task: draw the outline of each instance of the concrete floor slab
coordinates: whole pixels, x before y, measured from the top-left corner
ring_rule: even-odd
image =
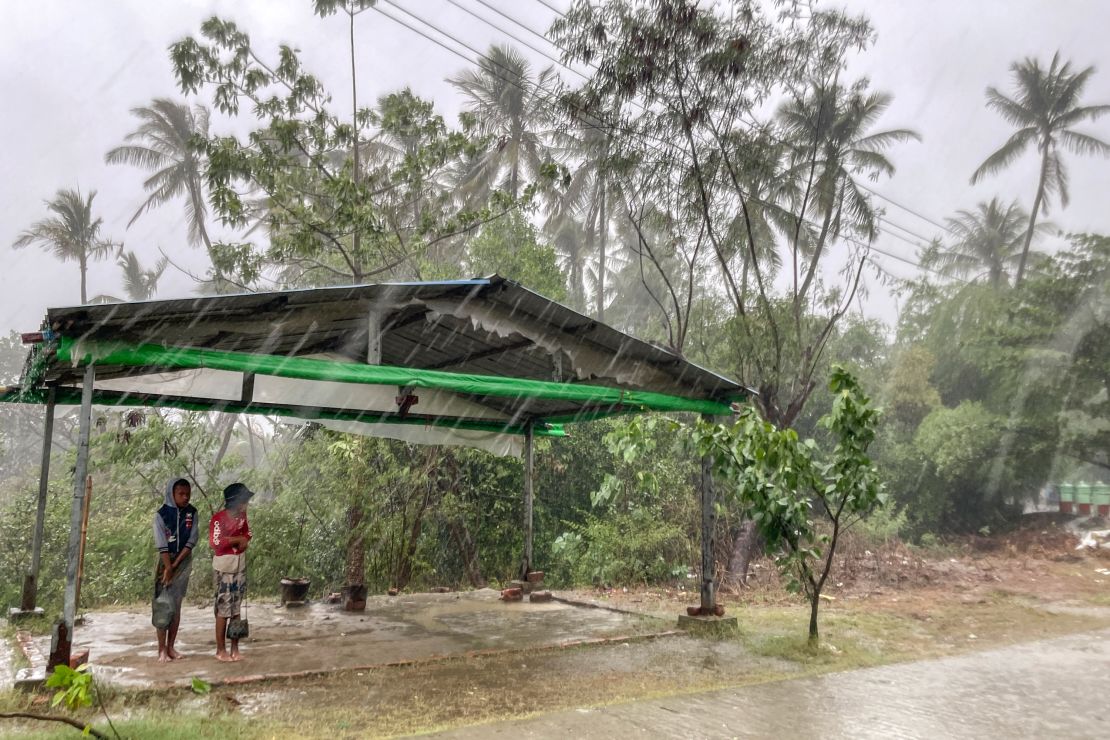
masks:
[[[214,659],[214,619],[211,605],[185,607],[177,646],[186,659],[158,664],[156,638],[147,609],[89,612],[84,625],[76,630],[74,651],[88,648],[97,675],[121,686],[138,687],[185,685],[194,675],[215,684],[260,680],[277,676],[302,675],[458,656],[479,652],[555,646],[656,632],[669,627],[655,620],[602,609],[583,608],[559,602],[537,604],[501,602],[497,591],[486,589],[468,592],[370,597],[365,613],[343,613],[335,606],[316,604],[290,610],[266,603],[248,604],[247,614],[251,627],[251,637],[243,642],[244,661],[224,664]],[[39,638],[48,649],[49,637]]]

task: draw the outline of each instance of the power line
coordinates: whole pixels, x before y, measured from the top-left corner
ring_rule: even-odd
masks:
[[[951,233],[949,227],[923,214],[916,210],[897,201],[862,182],[856,182],[857,187],[882,200],[938,228],[947,233]],[[791,147],[797,151],[801,150],[799,145],[769,132],[764,132],[769,138],[778,143]],[[558,16],[565,19],[567,14],[544,0],[535,0],[539,3],[552,11]],[[761,128],[760,124],[754,118],[747,120],[741,118],[740,120],[749,126],[749,130]],[[535,35],[545,38],[542,34],[514,19],[509,18]],[[547,42],[567,54],[569,50],[551,41]],[[591,68],[598,69],[597,64],[588,64]],[[505,14],[496,10],[494,11],[508,18]],[[564,62],[557,62],[568,69]],[[476,0],[484,5],[487,4],[482,0]]]
[[[510,70],[455,36],[445,31],[429,21],[397,5],[389,0],[384,0],[385,3],[472,52],[490,64],[510,72]],[[470,64],[478,64],[475,60],[454,49],[417,28],[402,20],[385,13],[377,3],[373,9],[393,21],[461,58]],[[866,250],[872,250],[945,278],[951,277],[901,256],[880,249],[851,236],[842,235],[842,239]],[[551,92],[539,85],[528,80],[522,81],[533,87],[535,92],[541,91],[549,95],[536,95],[539,99],[553,106]],[[610,125],[614,130],[623,131],[631,136],[637,136],[646,142],[649,137],[645,133],[630,129],[622,129],[597,116],[599,121]],[[884,230],[880,225],[876,225],[876,231],[901,240],[917,248],[923,248],[923,245],[917,244],[898,234]],[[502,77],[494,72],[494,76],[524,92],[529,93],[522,85],[512,78]],[[770,207],[775,205],[740,191],[741,196],[754,203]],[[655,137],[660,142],[673,150],[676,146],[671,142]],[[648,146],[657,152],[664,153],[662,149],[649,143]],[[800,217],[801,222],[816,225],[811,220]]]
[[[472,52],[490,64],[510,72],[510,70],[455,36],[445,31],[429,21],[397,5],[389,0],[384,1],[401,12]],[[901,256],[879,249],[854,237],[843,235],[843,239],[863,249],[873,249],[877,252],[912,265],[920,269],[947,278],[951,277]],[[403,21],[387,14],[377,4],[373,8],[386,17],[453,53],[471,64],[477,64],[475,60],[431,37],[422,31]],[[918,249],[925,247],[911,241],[899,234],[885,230],[878,224],[876,231],[898,239]],[[552,106],[552,93],[541,86],[528,80],[522,81],[536,90],[550,94],[536,97]],[[631,129],[623,129],[610,124],[615,130],[623,131],[631,136],[637,136],[646,141],[649,137],[642,132]],[[513,79],[494,74],[497,78],[524,92],[529,92],[519,83]],[[742,195],[750,201],[765,206],[773,206],[773,204],[740,191]],[[675,149],[674,144],[668,141],[654,137],[670,149]],[[648,146],[657,152],[663,153],[662,149],[649,143]],[[811,220],[801,217],[801,222],[815,225]],[[610,123],[598,117],[602,123]],[[502,32],[517,40],[515,36]]]
[[[464,6],[456,0],[445,0],[450,4],[535,52],[556,63],[587,81],[591,78],[580,71],[576,70],[542,50],[536,47]],[[491,6],[481,0],[476,0],[481,4],[489,9],[526,29],[532,31],[529,27]],[[533,30],[533,34],[542,36]]]
[[[518,36],[493,23],[487,19],[468,9],[455,0],[447,0],[447,2],[494,29],[580,77],[588,81],[590,77],[574,69],[561,60],[525,41]],[[565,53],[569,53],[566,48],[550,40],[543,34],[492,6],[484,0],[476,0],[483,6]],[[927,244],[930,239],[887,219],[886,223]],[[899,234],[888,231],[882,231],[887,235],[898,239],[918,249],[924,249],[924,244],[912,242]],[[861,188],[887,201],[898,205],[894,201],[861,183],[855,183]],[[647,108],[642,104],[636,101],[631,102],[646,112]],[[778,139],[779,142],[790,146],[797,146],[783,139]],[[596,63],[587,65],[597,70]],[[894,257],[898,260],[907,261],[900,257]]]
[[[526,42],[518,36],[508,31],[464,7],[455,0],[446,1],[510,38],[585,79],[589,79],[586,75],[572,68],[564,62]],[[492,6],[484,0],[476,0],[483,6],[503,17],[554,47],[565,53],[569,53],[567,49],[529,26]],[[946,230],[945,226],[934,222],[861,182],[855,182],[856,186],[875,196]],[[931,238],[920,235],[888,219],[886,222],[924,243],[930,242]],[[768,132],[764,132],[774,141],[800,151],[800,147],[796,144]],[[888,235],[897,238],[918,249],[924,248],[924,244],[914,243],[897,234],[887,231]],[[750,122],[742,118],[741,122],[747,124],[750,130],[763,128],[753,118]],[[630,102],[646,112],[647,107],[635,100]],[[598,69],[597,64],[587,64],[590,68]],[[566,16],[556,10],[561,17]]]

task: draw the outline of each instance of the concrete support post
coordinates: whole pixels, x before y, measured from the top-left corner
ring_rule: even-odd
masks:
[[[68,664],[77,609],[77,589],[78,565],[81,535],[81,525],[83,520],[91,427],[91,409],[95,373],[93,365],[89,364],[85,369],[79,419],[79,431],[74,479],[74,490],[71,508],[70,532],[67,550],[67,561],[62,620],[55,625],[49,667],[60,664]]]
[[[36,516],[32,542],[31,562],[24,581],[20,609],[25,612],[32,612],[36,609],[38,579],[41,563],[41,556],[47,499],[56,397],[56,388],[51,387],[48,392],[45,414],[44,432]]]
[[[526,581],[528,572],[532,570],[533,558],[533,512],[534,490],[534,439],[533,424],[530,420],[526,426],[524,448],[524,487],[523,510],[524,548],[521,570],[521,580]]]
[[[715,578],[715,540],[717,517],[715,489],[712,474],[712,460],[707,456],[702,458],[699,490],[701,510],[701,569],[700,602],[701,612],[704,616],[713,614],[716,607]],[[704,416],[705,420],[712,421],[712,417]]]

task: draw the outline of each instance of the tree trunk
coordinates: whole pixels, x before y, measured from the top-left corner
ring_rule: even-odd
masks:
[[[819,641],[818,622],[818,611],[820,599],[820,591],[815,591],[811,599],[810,610],[809,632],[808,639],[811,644],[815,644]]]
[[[428,509],[431,499],[431,492],[434,484],[430,482],[424,485],[424,496],[415,514],[411,527],[408,540],[401,549],[395,577],[392,585],[399,589],[404,589],[412,578],[413,562],[422,530],[423,519]]]
[[[457,545],[459,552],[469,584],[475,588],[483,588],[488,584],[481,573],[479,555],[476,545],[464,519],[460,517],[450,524],[451,531]]]
[[[729,585],[740,588],[746,588],[750,563],[761,555],[763,551],[763,540],[754,522],[746,520],[741,523],[738,531],[733,539],[726,578]]]
[[[365,547],[364,536],[360,529],[364,514],[361,502],[355,502],[349,506],[346,515],[346,524],[349,535],[345,573],[345,581],[348,588],[356,586],[360,587],[364,585],[365,577]]]
[[[1030,214],[1029,224],[1025,239],[1016,277],[1014,287],[1019,288],[1023,279],[1037,217],[1043,200],[1048,163],[1049,151],[1046,146],[1042,156],[1042,165],[1036,194]]]
[[[82,253],[79,258],[80,280],[80,292],[81,304],[83,305],[87,303],[87,291],[86,286],[87,264],[86,256]]]

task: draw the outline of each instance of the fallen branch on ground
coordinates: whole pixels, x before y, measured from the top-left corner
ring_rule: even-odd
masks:
[[[92,727],[70,718],[56,716],[44,715],[26,712],[0,712],[0,719],[30,719],[44,721],[61,722],[71,726],[83,733],[87,731],[90,736],[103,740],[108,740],[108,736]]]

